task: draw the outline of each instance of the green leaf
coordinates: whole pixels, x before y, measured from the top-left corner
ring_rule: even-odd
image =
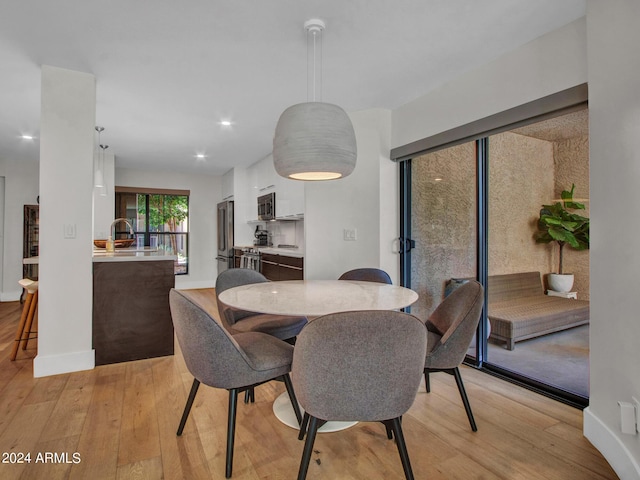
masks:
[[[556,228],[550,228],[549,233],[556,241],[561,242],[567,243],[574,248],[578,248],[580,244],[575,237],[571,232],[564,229]]]
[[[561,194],[561,198],[566,202],[567,201],[571,202],[573,198],[574,188],[575,190],[575,184],[572,184],[571,190],[569,191],[564,190]]]
[[[571,201],[566,201],[565,204],[565,208],[578,209],[585,209],[585,205],[582,203]]]
[[[542,215],[540,218],[541,222],[542,222],[547,225],[561,225],[562,223],[562,219],[558,218],[557,216],[549,215]]]
[[[562,220],[560,223],[565,229],[571,231],[569,232],[573,232],[578,225],[580,225],[580,222]]]

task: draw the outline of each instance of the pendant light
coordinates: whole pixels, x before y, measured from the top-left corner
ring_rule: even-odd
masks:
[[[98,188],[104,187],[104,177],[103,173],[104,165],[104,150],[103,146],[101,142],[101,134],[103,130],[104,132],[104,127],[96,126],[95,129],[98,133],[98,139],[94,162],[94,186]]]
[[[282,113],[277,125],[273,142],[273,156],[274,166],[278,174],[284,177],[299,180],[330,180],[348,176],[355,168],[357,153],[355,134],[352,124],[347,114],[341,107],[321,101],[321,65],[322,35],[325,25],[321,20],[313,19],[304,23],[307,37],[307,98],[307,102],[291,106]]]
[[[105,127],[97,126],[94,128],[98,133],[98,140],[96,152],[94,160],[94,187],[97,188],[102,196],[106,196],[106,187],[104,179],[104,161],[105,151],[109,146],[101,143],[101,134]]]

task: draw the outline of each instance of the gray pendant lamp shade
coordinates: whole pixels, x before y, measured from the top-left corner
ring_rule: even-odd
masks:
[[[278,174],[284,177],[299,180],[329,180],[348,176],[355,169],[357,154],[356,140],[353,126],[346,112],[339,106],[321,102],[307,102],[291,106],[284,111],[278,121],[273,142],[273,156],[274,166]]]
[[[356,140],[353,126],[346,112],[339,106],[322,102],[320,97],[316,101],[316,91],[321,95],[321,74],[322,34],[326,25],[321,19],[309,19],[304,25],[307,35],[307,102],[294,105],[286,109],[280,117],[276,127],[273,143],[273,158],[275,170],[282,177],[299,180],[330,180],[348,176],[354,170],[357,156]]]

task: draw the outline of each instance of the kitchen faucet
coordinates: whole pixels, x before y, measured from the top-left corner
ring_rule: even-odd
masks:
[[[124,221],[129,227],[130,234],[133,238],[134,236],[134,230],[130,222],[125,218],[116,218],[112,223],[110,227],[111,238],[115,241],[115,237],[116,233],[115,228],[116,224],[122,221]]]

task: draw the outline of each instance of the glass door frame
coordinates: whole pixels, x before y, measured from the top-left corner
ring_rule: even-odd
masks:
[[[488,228],[489,136],[584,108],[588,100],[587,84],[583,84],[477,121],[391,150],[391,159],[399,163],[400,195],[400,248],[399,253],[401,285],[411,289],[411,250],[413,243],[411,236],[411,159],[432,152],[472,141],[476,141],[477,219],[476,243],[477,247],[477,279],[485,289],[485,306],[488,301]],[[588,399],[519,374],[487,362],[487,328],[488,322],[486,309],[484,307],[476,336],[476,358],[467,356],[464,363],[523,387],[578,408],[588,407]]]
[[[477,182],[476,189],[477,193],[476,200],[476,244],[477,248],[476,257],[476,279],[484,286],[484,304],[487,304],[488,289],[486,288],[488,276],[488,167],[487,159],[488,147],[488,138],[481,138],[476,141],[476,176]],[[411,225],[412,212],[411,207],[411,158],[399,162],[400,222],[399,252],[400,270],[400,285],[411,289],[411,251],[415,244],[412,238]],[[483,308],[476,336],[476,357],[467,356],[464,363],[481,368],[486,357],[487,343],[487,326],[488,322],[486,309]]]

